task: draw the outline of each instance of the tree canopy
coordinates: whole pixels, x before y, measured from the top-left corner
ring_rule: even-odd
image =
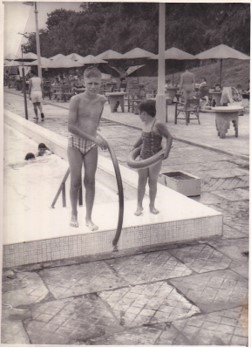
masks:
[[[41,56],[48,57],[61,53],[66,55],[74,52],[84,56],[89,54],[96,55],[108,49],[112,49],[122,53],[137,47],[156,53],[158,49],[158,3],[124,3],[96,2],[92,3],[82,3],[80,12],[62,9],[58,9],[48,14],[48,18],[46,24],[47,28],[40,31]],[[250,54],[250,4],[242,3],[166,3],[166,48],[174,46],[190,53],[195,54],[222,43],[226,44],[247,54]],[[24,51],[36,52],[35,34],[31,33]]]

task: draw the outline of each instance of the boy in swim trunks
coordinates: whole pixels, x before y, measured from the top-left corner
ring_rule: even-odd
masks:
[[[37,120],[38,120],[38,108],[40,111],[41,117],[41,121],[44,121],[44,114],[42,108],[42,82],[40,78],[38,77],[34,71],[30,71],[32,76],[29,81],[29,97],[33,104],[35,115],[34,119]]]
[[[141,136],[134,145],[133,150],[141,145],[140,159],[146,159],[154,155],[162,149],[161,145],[163,137],[166,139],[166,145],[164,151],[164,159],[168,158],[172,143],[172,137],[165,125],[156,119],[156,108],[155,101],[151,100],[146,100],[139,105],[139,115],[143,123],[142,135]],[[137,205],[137,209],[135,213],[136,216],[142,215],[143,211],[143,200],[145,193],[145,189],[148,179],[150,203],[149,207],[151,214],[158,214],[159,212],[155,207],[155,200],[157,192],[157,183],[162,161],[160,160],[159,162],[150,166],[150,167],[138,170],[138,182]]]
[[[88,137],[92,136],[103,149],[107,147],[102,139],[96,135],[106,99],[103,95],[98,94],[101,86],[101,73],[96,67],[90,67],[85,69],[84,74],[85,92],[74,96],[70,99],[68,128],[70,135],[68,145],[68,156],[70,168],[71,180],[70,195],[72,210],[70,226],[74,227],[78,227],[77,209],[78,193],[81,186],[81,173],[83,163],[84,165],[84,182],[85,190],[86,212],[86,225],[93,231],[99,228],[92,222],[92,212],[95,194],[95,175],[97,167],[98,153],[97,145]]]

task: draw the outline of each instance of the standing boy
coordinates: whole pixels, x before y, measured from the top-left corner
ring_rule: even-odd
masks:
[[[41,117],[41,121],[44,121],[44,114],[42,108],[42,80],[38,77],[34,71],[31,71],[31,77],[29,81],[29,97],[33,104],[35,115],[34,119],[37,120],[38,120],[38,108],[40,111]]]
[[[68,129],[71,134],[69,138],[68,147],[68,156],[70,168],[71,179],[70,196],[72,208],[72,213],[70,225],[73,227],[78,227],[77,209],[78,193],[81,186],[81,174],[82,166],[84,163],[84,182],[85,190],[86,212],[86,225],[93,231],[99,228],[92,222],[92,211],[95,194],[95,175],[97,167],[98,153],[96,142],[103,148],[106,148],[106,145],[102,139],[96,135],[106,98],[99,94],[101,83],[101,73],[96,67],[89,67],[84,72],[84,76],[85,92],[72,97],[70,102],[69,113],[69,120]],[[91,140],[95,138],[96,144]]]
[[[191,72],[188,70],[187,70],[181,75],[180,84],[180,88],[185,104],[187,101],[187,100],[193,97],[195,89],[195,75]]]

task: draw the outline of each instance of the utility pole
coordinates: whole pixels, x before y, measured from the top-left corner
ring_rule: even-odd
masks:
[[[166,8],[165,3],[159,3],[159,50],[158,54],[159,58],[158,59],[158,89],[156,99],[157,118],[161,121],[161,122],[166,123],[166,108],[165,83],[165,10]]]
[[[28,121],[28,110],[27,105],[26,88],[26,83],[24,67],[23,54],[23,45],[21,45],[22,59],[22,77],[23,87],[24,99],[25,113],[25,117]]]

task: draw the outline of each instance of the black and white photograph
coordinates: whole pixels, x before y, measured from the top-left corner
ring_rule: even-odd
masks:
[[[249,0],[240,2],[139,2],[99,1],[90,2],[10,1],[1,1],[2,35],[2,157],[2,183],[1,333],[0,344],[9,347],[50,346],[138,346],[249,346],[249,221],[250,45],[251,5]]]

